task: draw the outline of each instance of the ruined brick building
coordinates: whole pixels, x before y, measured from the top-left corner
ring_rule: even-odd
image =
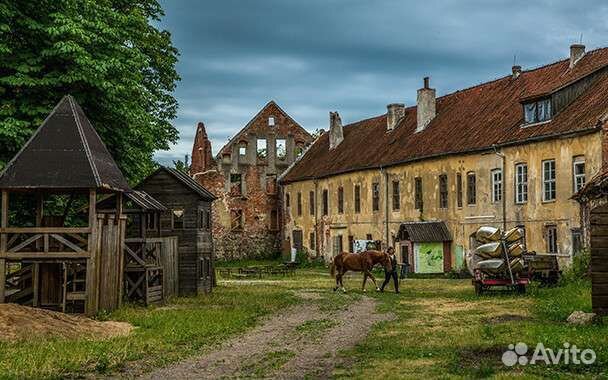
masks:
[[[193,147],[190,174],[201,184],[219,198],[213,203],[213,230],[216,258],[231,259],[246,257],[264,257],[280,251],[280,207],[277,177],[288,168],[312,141],[312,136],[273,101],[269,101],[213,158],[210,142],[203,123],[198,124]]]
[[[417,93],[417,102],[411,105],[389,104],[384,114],[343,126],[337,113],[330,114],[330,130],[319,137],[299,160],[281,178],[285,209],[283,226],[285,240],[294,248],[330,259],[340,251],[352,251],[358,241],[381,240],[383,246],[395,246],[399,253],[398,258],[415,272],[434,273],[462,267],[464,253],[474,247],[473,233],[482,225],[525,225],[529,250],[569,255],[564,264],[586,244],[582,232],[580,208],[572,196],[608,162],[608,97],[608,47],[586,52],[584,45],[571,45],[569,58],[529,70],[516,66],[504,77],[438,97],[427,77]]]

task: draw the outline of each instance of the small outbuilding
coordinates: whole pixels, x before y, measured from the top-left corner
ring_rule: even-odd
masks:
[[[0,235],[0,302],[17,303],[63,311],[84,312],[91,315],[101,310],[112,310],[120,305],[122,298],[122,259],[121,248],[124,244],[125,218],[122,212],[122,195],[131,189],[97,133],[74,98],[68,95],[62,99],[0,175],[0,189],[2,193]],[[104,194],[116,194],[117,206],[111,213],[99,214],[96,208],[98,196]]]
[[[159,224],[161,236],[178,236],[178,295],[193,295],[210,292],[214,283],[213,246],[211,204],[215,200],[215,196],[186,174],[176,169],[165,167],[161,167],[136,186],[137,190],[144,191],[163,205],[167,209],[160,214]]]
[[[450,271],[452,267],[451,262],[451,244],[452,238],[449,230],[446,224],[442,221],[434,221],[430,222],[405,222],[401,224],[396,238],[398,247],[398,263],[405,265],[409,272],[418,273],[442,273]]]
[[[591,264],[590,268],[592,285],[592,307],[594,312],[600,315],[608,315],[608,169],[601,172],[589,181],[573,198],[577,200],[581,206],[581,221],[583,240],[583,245],[590,248],[591,260]]]

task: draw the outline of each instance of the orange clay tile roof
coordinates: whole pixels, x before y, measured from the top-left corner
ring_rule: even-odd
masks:
[[[357,122],[344,126],[344,140],[338,147],[329,151],[329,132],[320,136],[304,155],[282,178],[283,183],[323,177],[359,170],[378,168],[442,155],[467,153],[492,149],[492,145],[505,146],[572,133],[591,133],[601,128],[600,120],[608,110],[608,71],[602,72],[593,84],[565,108],[555,115],[550,122],[523,127],[523,112],[521,100],[548,94],[608,66],[608,47],[588,52],[579,60],[573,69],[569,69],[569,59],[524,72],[516,79],[511,75],[437,98],[437,115],[423,132],[415,133],[417,120],[415,106],[406,108],[404,116],[393,131],[386,131],[386,114]]]

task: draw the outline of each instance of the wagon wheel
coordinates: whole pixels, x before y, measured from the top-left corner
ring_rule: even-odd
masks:
[[[475,289],[475,293],[477,296],[481,296],[483,294],[484,288],[482,283],[480,282],[475,282],[474,285]]]

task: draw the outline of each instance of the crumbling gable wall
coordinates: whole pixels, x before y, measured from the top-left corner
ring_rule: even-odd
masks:
[[[278,192],[277,178],[296,158],[299,152],[312,141],[312,137],[274,102],[270,102],[236,135],[225,145],[211,162],[204,162],[205,154],[194,155],[195,152],[205,152],[210,143],[205,132],[198,132],[193,149],[191,172],[195,179],[218,197],[213,206],[213,229],[216,257],[220,259],[260,258],[273,256],[280,251],[280,206]],[[258,153],[258,140],[266,140],[266,150]]]

